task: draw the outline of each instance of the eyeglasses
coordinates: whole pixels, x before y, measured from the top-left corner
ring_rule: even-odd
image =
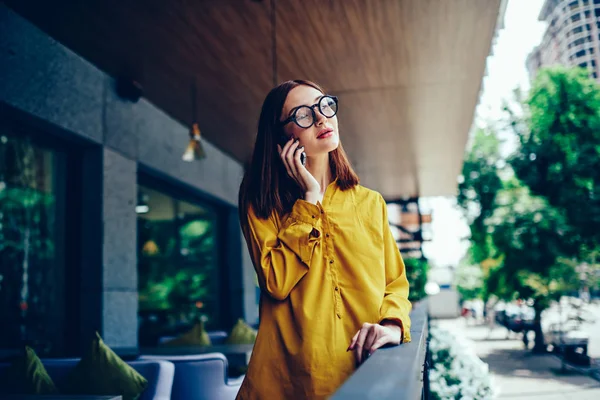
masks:
[[[319,102],[311,106],[302,105],[293,109],[290,117],[280,123],[284,126],[292,121],[301,128],[310,128],[317,120],[317,116],[314,110],[315,107],[318,107],[320,113],[327,118],[331,118],[337,114],[338,108],[338,98],[334,96],[325,95],[319,99]]]

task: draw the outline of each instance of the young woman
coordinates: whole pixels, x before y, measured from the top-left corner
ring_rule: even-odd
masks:
[[[308,81],[297,80],[286,82],[272,89],[263,104],[253,156],[240,188],[240,221],[261,287],[260,322],[257,338],[246,376],[237,399],[315,399],[330,396],[366,357],[382,345],[396,345],[410,340],[408,285],[403,260],[389,228],[386,205],[380,194],[360,186],[340,142],[337,117],[338,99],[328,95],[316,84]]]

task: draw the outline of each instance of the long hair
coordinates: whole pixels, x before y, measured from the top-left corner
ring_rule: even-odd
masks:
[[[295,181],[288,174],[276,148],[284,129],[279,122],[284,104],[289,92],[300,85],[304,85],[312,87],[324,94],[324,90],[318,84],[305,80],[295,80],[284,82],[271,90],[264,101],[259,119],[257,136],[252,158],[246,169],[241,185],[239,195],[239,210],[242,227],[247,226],[248,208],[252,208],[257,217],[265,219],[269,218],[275,210],[279,215],[284,215],[290,212],[296,200],[304,195]],[[329,162],[332,174],[341,190],[347,190],[357,185],[359,181],[340,142],[338,148],[330,152]]]

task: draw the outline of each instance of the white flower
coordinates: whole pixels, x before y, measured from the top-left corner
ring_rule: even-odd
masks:
[[[489,371],[489,366],[478,358],[473,350],[474,346],[467,340],[453,335],[436,327],[432,327],[430,334],[430,343],[429,348],[433,361],[433,365],[429,372],[430,390],[437,398],[445,400],[453,400],[457,398],[468,400],[492,400],[495,396],[492,380]]]

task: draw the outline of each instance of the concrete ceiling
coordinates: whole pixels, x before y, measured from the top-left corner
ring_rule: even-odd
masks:
[[[62,43],[112,76],[131,76],[143,84],[145,97],[179,121],[189,125],[192,115],[190,93],[192,82],[197,82],[199,120],[204,137],[243,163],[250,155],[262,100],[274,83],[299,78],[315,80],[340,98],[340,133],[345,147],[364,185],[380,191],[388,199],[410,196],[455,195],[466,142],[495,30],[504,8],[503,0],[227,0],[165,1],[157,0],[19,1],[8,0],[8,5]]]

